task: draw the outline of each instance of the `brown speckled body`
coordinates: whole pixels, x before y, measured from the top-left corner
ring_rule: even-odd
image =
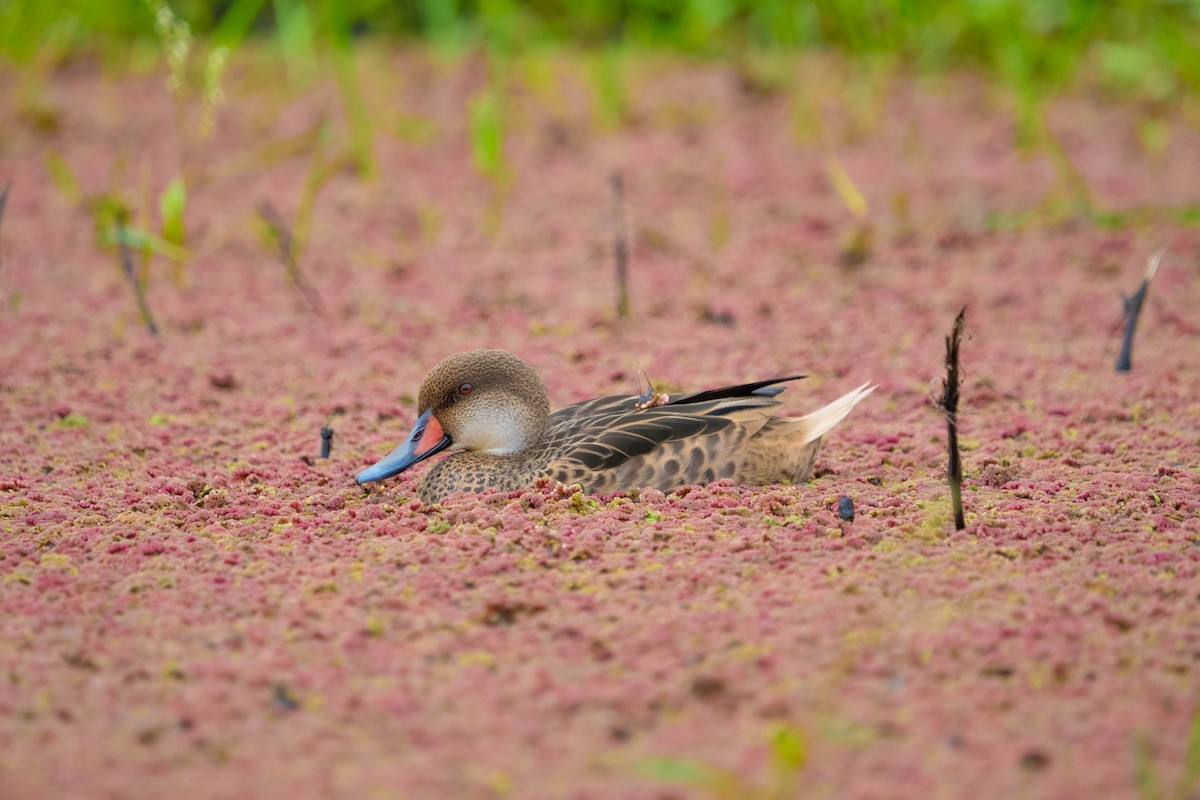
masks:
[[[529,454],[501,455],[464,451],[441,460],[430,467],[421,479],[420,496],[425,503],[432,503],[458,490],[477,492],[490,488],[506,491],[518,489],[531,485],[537,478],[547,475],[545,458],[531,458]]]
[[[431,504],[456,491],[514,490],[529,486],[543,476],[568,484],[579,483],[588,494],[654,487],[662,490],[727,478],[743,483],[762,484],[803,481],[810,475],[822,436],[872,390],[865,385],[804,418],[784,418],[771,415],[782,405],[775,397],[782,389],[774,385],[788,378],[683,395],[658,406],[640,408],[638,396],[607,397],[572,405],[550,414],[545,387],[531,366],[506,351],[486,350],[453,355],[437,366],[423,382],[418,401],[421,413],[429,408],[453,443],[450,456],[430,466],[420,485],[420,499]]]

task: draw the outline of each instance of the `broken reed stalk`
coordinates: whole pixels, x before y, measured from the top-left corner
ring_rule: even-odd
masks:
[[[289,279],[299,291],[316,315],[323,315],[323,310],[320,297],[301,271],[295,253],[295,241],[289,228],[280,215],[268,201],[261,201],[257,207],[258,213],[277,242],[280,250],[280,258]]]
[[[128,227],[126,214],[122,212],[117,215],[116,222],[117,227],[116,236],[120,265],[134,292],[142,321],[152,335],[157,336],[159,332],[151,311],[146,294],[145,287],[136,274],[134,267],[133,253],[128,243],[130,235]]]
[[[1164,250],[1159,250],[1149,258],[1145,275],[1138,289],[1133,296],[1122,296],[1126,323],[1121,350],[1116,362],[1115,369],[1119,372],[1129,372],[1132,367],[1132,355],[1133,341],[1139,316],[1148,292],[1149,286],[1155,275],[1164,254]]]
[[[11,181],[6,181],[2,184],[0,184],[0,224],[2,222],[8,195],[11,188]]]
[[[0,187],[0,227],[2,223],[8,195],[11,188],[11,181],[5,181]],[[0,238],[0,289],[5,281],[5,269],[3,240]],[[18,307],[20,294],[15,291],[11,295],[10,302],[14,310]]]
[[[340,406],[335,406],[327,417],[320,431],[321,441],[321,446],[320,457],[323,459],[329,459],[331,455],[333,443],[334,433],[333,423],[335,419],[340,417],[345,413],[345,409]]]
[[[623,177],[621,171],[614,171],[610,177],[610,182],[613,198],[613,217],[614,247],[617,289],[617,314],[622,319],[630,317],[630,300],[628,286],[628,272],[629,250],[624,221],[623,196]]]
[[[0,225],[2,225],[3,218],[8,195],[11,188],[11,181],[6,181],[0,185]],[[0,270],[2,270],[3,264],[3,253],[2,242],[0,242]],[[2,272],[0,272],[0,277],[2,277]]]
[[[958,442],[957,419],[960,383],[959,370],[959,347],[965,323],[965,307],[957,315],[950,337],[946,337],[946,360],[947,376],[944,382],[944,391],[939,403],[946,417],[948,436],[948,479],[957,530],[962,530],[965,526],[961,489],[962,483],[962,465]]]

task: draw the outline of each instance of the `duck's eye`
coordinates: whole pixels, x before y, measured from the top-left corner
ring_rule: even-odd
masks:
[[[463,383],[458,389],[459,395],[468,395],[472,393],[474,389],[473,385],[469,383]]]

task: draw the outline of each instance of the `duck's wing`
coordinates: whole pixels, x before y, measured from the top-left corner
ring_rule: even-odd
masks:
[[[570,406],[552,415],[546,441],[552,457],[546,472],[562,482],[582,482],[593,491],[624,489],[630,480],[652,485],[661,482],[656,479],[647,482],[645,476],[671,475],[663,480],[675,485],[723,476],[733,468],[731,445],[758,430],[781,404],[774,398],[782,389],[774,385],[791,377],[683,395],[661,406],[638,409],[638,396],[602,398]],[[655,468],[661,460],[663,470]]]
[[[767,397],[774,397],[787,389],[777,384],[805,378],[807,375],[795,375],[764,380],[757,382],[689,393],[672,399],[665,405],[686,405],[706,403],[712,401],[754,396]]]
[[[633,395],[613,395],[576,403],[557,410],[551,414],[549,423],[552,430],[561,426],[574,426],[585,420],[606,415],[641,411],[637,404],[645,402],[645,396]],[[719,400],[756,396],[765,397],[775,397],[786,389],[778,384],[807,377],[803,375],[794,375],[750,383],[688,393],[674,397],[660,407],[697,405]],[[709,413],[705,411],[687,409],[692,413]]]
[[[613,395],[580,402],[558,409],[552,412],[549,419],[550,428],[563,425],[575,425],[578,421],[598,416],[635,410],[640,398],[636,395]]]
[[[727,416],[674,412],[659,408],[622,413],[591,417],[569,430],[559,430],[556,439],[551,445],[558,455],[556,462],[594,473],[616,469],[629,460],[649,454],[664,443],[676,440],[705,437],[723,431],[735,423]]]

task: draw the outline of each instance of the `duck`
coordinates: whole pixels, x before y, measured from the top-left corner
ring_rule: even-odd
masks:
[[[432,465],[421,478],[418,494],[424,504],[433,504],[456,492],[513,491],[531,487],[540,477],[580,486],[585,494],[618,493],[653,488],[668,492],[687,484],[705,484],[728,478],[740,484],[761,485],[803,482],[810,477],[823,437],[876,388],[867,383],[801,418],[778,416],[784,384],[807,376],[795,375],[671,396],[650,391],[640,395],[615,395],[579,402],[551,412],[548,393],[536,369],[515,354],[504,350],[484,349],[451,354],[434,367],[420,386],[416,421],[406,439],[384,458],[356,475],[358,485],[389,479],[444,451],[451,454]]]

